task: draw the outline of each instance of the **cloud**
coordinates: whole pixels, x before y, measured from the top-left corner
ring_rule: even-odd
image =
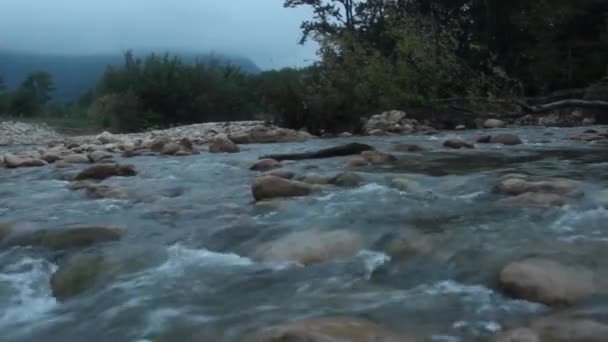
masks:
[[[283,9],[281,0],[1,0],[2,4],[0,14],[0,49],[24,50],[40,52],[69,54],[117,53],[131,48],[136,49],[179,50],[238,54],[248,57],[264,68],[306,65],[314,59],[315,45],[301,46],[297,44],[301,33],[299,27],[301,22],[311,15],[306,9]]]

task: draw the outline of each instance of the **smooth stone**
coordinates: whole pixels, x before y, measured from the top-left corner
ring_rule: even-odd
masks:
[[[267,171],[278,168],[282,167],[281,163],[279,161],[272,159],[262,159],[258,161],[255,164],[250,167],[250,170],[259,171]]]
[[[459,149],[464,148],[471,149],[475,147],[471,144],[463,140],[459,139],[449,139],[444,142],[442,146],[455,149]]]
[[[293,232],[274,241],[262,245],[256,250],[255,255],[258,259],[265,261],[282,262],[292,262],[304,265],[310,265],[338,258],[348,257],[354,255],[364,248],[364,242],[360,236],[351,231],[343,230],[326,231],[312,230]]]
[[[482,126],[485,128],[493,129],[498,128],[502,128],[506,127],[506,123],[504,121],[496,119],[487,119],[483,124]]]
[[[109,152],[103,151],[94,151],[89,154],[89,159],[93,161],[94,162],[99,162],[102,160],[107,159],[111,159],[113,158],[113,154]]]
[[[295,177],[295,173],[292,171],[288,170],[278,169],[279,170],[274,170],[264,173],[263,176],[273,176],[286,179],[292,179]]]
[[[47,165],[47,162],[29,157],[19,157],[12,154],[4,154],[4,162],[7,168],[35,167],[39,167]]]
[[[163,146],[160,152],[161,155],[174,155],[178,153],[181,149],[180,145],[171,141]]]
[[[497,204],[508,207],[559,207],[571,204],[572,200],[558,194],[534,192],[528,192],[516,196],[499,200]]]
[[[170,143],[171,141],[172,140],[168,137],[163,136],[155,138],[150,144],[149,147],[151,151],[158,153],[160,153],[163,149],[165,145]]]
[[[338,175],[330,179],[329,182],[330,184],[342,187],[356,187],[362,184],[364,180],[363,177],[356,173],[352,172],[346,172]]]
[[[83,154],[72,154],[62,157],[62,161],[69,164],[87,164],[91,162],[87,155]]]
[[[522,144],[523,142],[518,136],[511,134],[498,134],[500,135],[495,135],[490,137],[490,143],[507,145],[510,146]]]
[[[368,132],[368,135],[373,136],[385,136],[389,134],[385,131],[381,129],[373,129]]]
[[[50,281],[52,292],[55,298],[61,301],[64,301],[80,294],[88,290],[94,286],[101,269],[103,261],[103,257],[98,254],[77,254],[64,261],[52,275]]]
[[[96,138],[99,142],[103,144],[107,144],[116,143],[120,141],[120,139],[119,139],[111,133],[107,131],[105,131],[100,134],[96,136]]]
[[[120,240],[123,232],[121,229],[110,227],[78,227],[76,228],[45,229],[19,235],[12,238],[8,241],[10,245],[25,246],[29,246],[47,248],[53,250],[60,250],[86,247],[98,244]]]
[[[361,157],[362,157],[369,163],[373,165],[387,164],[391,164],[397,161],[397,159],[394,155],[387,153],[374,150],[372,151],[365,151],[361,153]]]
[[[211,143],[209,147],[209,153],[236,153],[240,151],[239,147],[235,143],[230,140],[226,134],[218,134],[213,138]]]
[[[519,195],[532,192],[560,194],[572,194],[578,192],[580,188],[580,182],[575,181],[564,178],[542,178],[528,177],[526,178],[512,178],[503,180],[494,187],[494,192],[503,193],[511,195]]]
[[[108,178],[117,176],[124,177],[130,177],[138,175],[133,166],[129,165],[107,164],[99,164],[90,167],[84,170],[77,174],[74,180],[87,180],[85,179],[103,180]]]
[[[533,321],[529,328],[539,333],[542,342],[603,342],[607,341],[608,335],[608,325],[591,319],[563,316],[558,314],[552,316],[544,317]]]
[[[457,125],[455,128],[455,130],[465,130],[468,128],[464,125]]]
[[[370,164],[365,158],[361,157],[355,157],[357,158],[350,159],[346,164],[347,167],[362,167],[370,165]]]
[[[418,145],[414,144],[398,144],[393,146],[392,150],[398,152],[416,152],[423,151],[424,149]]]
[[[350,143],[347,144],[326,148],[320,150],[301,153],[279,154],[275,154],[264,156],[260,159],[273,159],[278,161],[289,160],[319,159],[337,157],[360,154],[365,151],[369,151],[374,150],[372,146],[358,143]]]
[[[539,334],[533,330],[528,328],[518,328],[516,329],[509,330],[501,334],[496,338],[494,342],[543,342]]]
[[[584,298],[593,295],[596,290],[594,273],[590,270],[582,267],[564,265],[552,260],[539,258],[529,258],[519,261],[510,263],[504,267],[500,273],[499,280],[500,286],[509,293],[518,298],[550,305],[571,305]]]
[[[298,181],[286,179],[274,176],[262,176],[255,178],[252,187],[252,193],[255,200],[258,201],[265,199],[284,197],[294,197],[307,195],[319,189],[319,187],[314,185]]]
[[[390,180],[391,187],[392,187],[400,191],[406,192],[409,191],[414,191],[419,189],[419,185],[416,181],[403,177],[396,177]]]
[[[48,151],[41,156],[41,159],[48,163],[53,163],[57,161],[62,159],[60,153]]]

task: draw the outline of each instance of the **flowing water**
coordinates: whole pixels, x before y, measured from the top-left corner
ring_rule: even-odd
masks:
[[[524,128],[504,131],[518,134],[527,143],[513,147],[480,144],[475,150],[447,150],[440,146],[445,138],[458,136],[471,140],[482,132],[472,131],[425,136],[342,138],[290,144],[244,145],[241,153],[226,155],[202,155],[176,158],[140,157],[120,162],[134,164],[140,173],[134,178],[113,178],[103,183],[127,190],[129,200],[90,199],[67,188],[68,180],[82,167],[0,170],[0,222],[13,222],[21,230],[79,225],[120,226],[127,230],[122,240],[92,248],[104,256],[104,272],[91,290],[61,303],[52,297],[49,279],[65,255],[32,248],[16,247],[0,249],[0,341],[236,341],[254,329],[293,320],[329,316],[353,316],[365,318],[424,341],[488,341],[505,326],[515,325],[548,310],[543,305],[511,299],[496,289],[496,274],[505,263],[525,256],[540,255],[585,265],[599,273],[608,266],[608,232],[604,231],[608,210],[596,202],[597,194],[608,187],[608,145],[573,142],[564,138],[585,129],[554,129]],[[358,170],[366,182],[361,187],[328,189],[307,197],[281,200],[276,206],[254,206],[250,190],[254,173],[247,168],[262,154],[312,150],[355,141],[369,144],[381,150],[389,150],[394,143],[417,143],[428,151],[398,154],[399,162],[392,167],[368,167]],[[356,255],[310,266],[256,261],[252,252],[261,244],[293,232],[309,229],[354,231],[364,237],[367,247]],[[502,175],[513,173],[562,177],[582,181],[585,194],[572,205],[560,208],[505,208],[494,203],[505,196],[490,191]],[[346,158],[289,162],[287,167],[299,174],[333,175],[343,171]],[[425,253],[392,259],[382,252],[383,241],[395,236],[426,245]],[[391,177],[404,175],[420,184],[417,191],[403,192],[389,187]]]

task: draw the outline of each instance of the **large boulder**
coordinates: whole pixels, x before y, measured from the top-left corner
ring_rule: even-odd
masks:
[[[361,153],[361,157],[369,163],[373,165],[390,164],[394,163],[398,160],[394,155],[387,153],[374,150],[369,151],[365,151]]]
[[[471,149],[475,146],[461,139],[449,139],[444,142],[442,146],[455,149],[459,149],[464,148]]]
[[[4,154],[4,163],[7,168],[35,167],[46,166],[48,163],[42,160],[29,157],[24,157],[16,156],[12,154]]]
[[[496,119],[488,119],[482,124],[484,128],[494,129],[498,128],[502,128],[506,127],[506,123],[504,121]]]
[[[100,164],[89,167],[81,172],[73,179],[77,181],[90,179],[93,180],[102,180],[113,177],[117,176],[124,177],[129,177],[137,175],[137,173],[133,166],[129,165],[107,164]]]
[[[239,147],[235,143],[230,140],[226,134],[218,134],[213,138],[211,143],[209,147],[209,152],[214,153],[235,153],[240,151]]]
[[[103,257],[98,254],[77,254],[62,262],[57,270],[52,274],[50,281],[51,287],[53,294],[58,300],[63,301],[80,294],[93,287],[95,284],[103,262]]]
[[[591,270],[578,266],[572,266],[564,265],[552,260],[539,258],[529,258],[519,261],[510,263],[501,270],[499,278],[500,286],[514,297],[542,303],[549,305],[571,305],[584,298],[592,295],[596,292],[595,276]]]
[[[267,171],[282,167],[281,163],[279,161],[272,159],[267,159],[269,158],[265,159],[262,159],[258,161],[253,165],[250,168],[250,170],[257,171]]]
[[[61,160],[66,163],[71,164],[87,164],[91,162],[88,156],[84,154],[68,154],[70,155],[63,156]]]
[[[499,193],[503,193],[511,195],[519,195],[532,192],[539,193],[566,194],[575,194],[579,191],[581,186],[580,182],[575,181],[564,178],[548,178],[528,177],[526,178],[509,178],[501,181],[495,186],[494,191]]]
[[[257,126],[252,128],[246,129],[229,135],[228,139],[237,144],[271,143],[294,142],[302,142],[312,138],[313,136],[305,132],[282,128],[261,126]]]
[[[262,176],[255,178],[252,187],[252,192],[253,196],[256,201],[267,199],[283,197],[291,197],[307,195],[319,189],[318,187],[310,184],[298,181],[286,179],[274,176]]]
[[[255,255],[258,259],[265,261],[282,262],[292,262],[304,265],[309,265],[334,259],[348,257],[357,253],[364,248],[364,243],[361,237],[352,231],[344,230],[325,231],[313,230],[306,230],[289,234],[277,240],[262,245],[256,250]]]
[[[294,322],[265,329],[252,336],[245,337],[242,341],[249,342],[415,342],[416,340],[408,337],[399,335],[392,331],[375,323],[357,318],[347,317],[314,319]]]
[[[78,227],[74,228],[47,229],[26,233],[19,234],[9,239],[8,243],[11,245],[40,247],[55,250],[60,250],[86,247],[102,243],[120,240],[123,232],[121,229],[110,227]]]

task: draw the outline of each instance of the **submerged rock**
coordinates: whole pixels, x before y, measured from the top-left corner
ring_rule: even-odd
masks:
[[[357,157],[347,161],[346,166],[349,167],[362,167],[370,165],[370,164],[365,158],[361,157]]]
[[[286,154],[282,154],[268,155],[261,158],[264,159],[273,159],[278,161],[289,160],[319,159],[360,154],[365,151],[370,151],[375,149],[373,147],[365,144],[355,143],[351,143],[349,144],[341,145],[316,151],[300,153]]]
[[[263,176],[273,176],[286,179],[292,179],[295,177],[295,173],[292,171],[288,170],[278,169],[279,170],[275,170],[264,173]]]
[[[495,340],[495,342],[543,342],[539,334],[533,330],[528,328],[516,328],[518,329],[513,329],[505,332],[499,335]]]
[[[121,229],[108,227],[79,227],[75,228],[51,229],[40,230],[16,236],[9,241],[9,245],[28,246],[47,248],[53,250],[59,250],[85,247],[102,243],[120,240],[123,231]]]
[[[265,329],[252,336],[244,338],[243,341],[248,342],[415,342],[416,340],[396,334],[386,328],[371,322],[357,318],[347,317],[338,317],[334,318],[328,318],[314,319],[294,322]]]
[[[523,143],[523,142],[518,136],[511,134],[498,134],[500,135],[491,136],[489,143],[508,145],[518,145]]]
[[[53,294],[58,300],[63,301],[80,294],[93,287],[95,284],[103,263],[103,257],[98,254],[76,254],[63,262],[51,277],[50,282]]]
[[[511,263],[504,267],[500,273],[499,280],[500,286],[515,297],[551,305],[571,305],[584,298],[593,295],[596,290],[595,284],[594,273],[590,270],[582,267],[566,266],[552,260],[537,258],[530,258]]]
[[[475,147],[471,144],[463,140],[459,139],[449,139],[443,143],[443,146],[449,148],[458,149],[464,148],[471,149]]]
[[[535,192],[528,192],[512,197],[503,199],[496,202],[500,205],[511,207],[558,207],[567,205],[573,202],[568,198],[558,194]]]
[[[423,151],[424,149],[418,145],[414,144],[398,144],[393,146],[393,151],[400,152],[416,152]]]
[[[580,182],[575,181],[564,178],[539,178],[531,177],[523,178],[519,177],[517,178],[511,178],[503,180],[495,186],[494,191],[499,193],[503,193],[511,195],[519,195],[532,192],[542,193],[563,194],[573,194],[579,191],[580,187]]]
[[[98,164],[90,167],[82,171],[76,175],[75,180],[85,180],[89,179],[98,180],[103,180],[112,177],[118,176],[125,177],[129,177],[138,175],[133,166],[129,165],[107,164]]]
[[[352,172],[346,172],[338,175],[334,177],[329,180],[329,184],[330,184],[342,187],[356,187],[360,185],[365,180],[359,174]]]
[[[262,159],[258,161],[255,164],[250,167],[250,170],[259,171],[267,171],[278,168],[282,167],[281,163],[279,161],[272,159]]]
[[[411,179],[404,177],[396,177],[391,179],[390,183],[392,187],[400,191],[414,191],[419,189],[419,184],[415,181]]]
[[[255,252],[256,257],[264,261],[285,262],[293,262],[305,265],[309,265],[334,259],[348,257],[357,253],[365,247],[362,238],[354,232],[343,230],[328,231],[308,230],[307,231],[295,232],[287,235],[275,241],[270,242],[259,247]]]
[[[239,147],[235,143],[230,140],[226,134],[218,134],[213,138],[211,143],[209,147],[209,152],[214,153],[236,153],[240,151]]]
[[[318,187],[310,184],[293,180],[290,180],[274,176],[268,176],[257,177],[254,181],[252,187],[252,193],[255,200],[259,201],[264,199],[268,199],[282,197],[291,197],[307,195],[319,189]]]
[[[372,151],[365,151],[361,153],[361,156],[369,163],[373,165],[388,164],[394,163],[398,160],[394,155],[387,153],[374,150]]]

